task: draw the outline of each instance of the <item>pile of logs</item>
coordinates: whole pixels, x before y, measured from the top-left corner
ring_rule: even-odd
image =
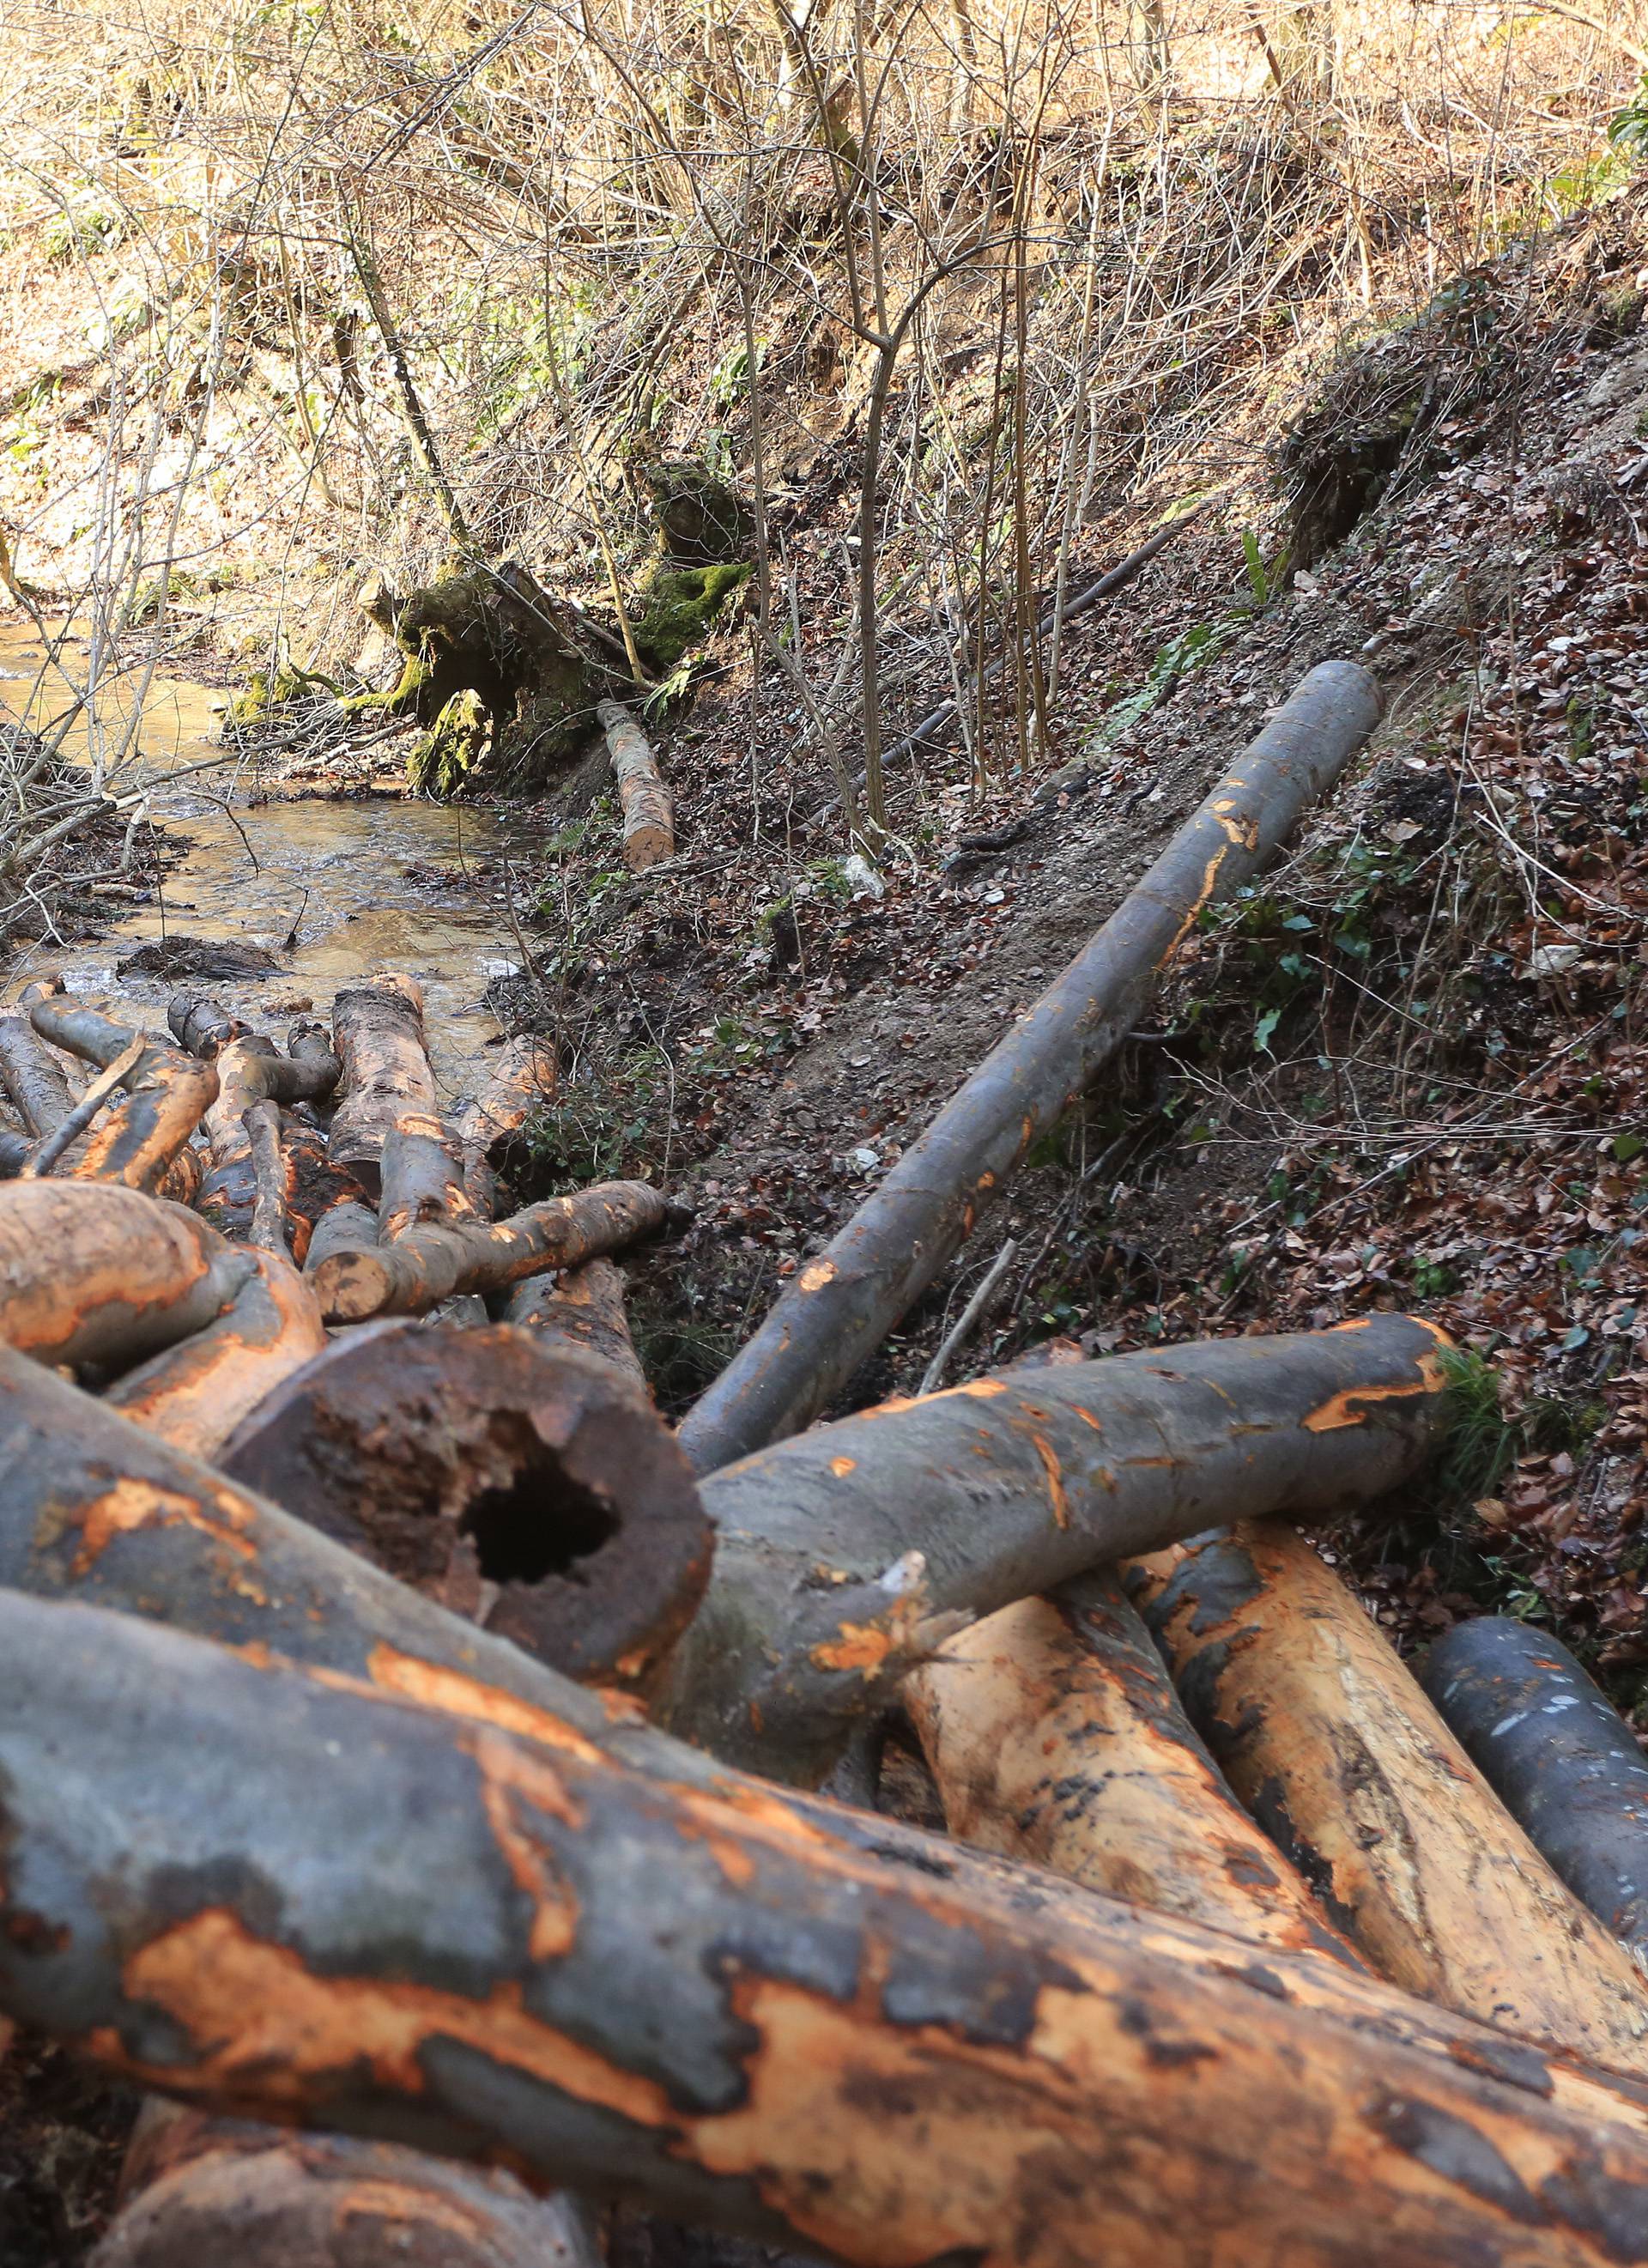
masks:
[[[555,1071],[532,1042],[510,1043],[485,1094],[442,1116],[414,984],[386,976],[340,991],[329,1029],[296,1026],[281,1047],[195,992],[172,1002],[169,1042],[48,992],[0,1019],[0,1077],[20,1119],[0,1216],[0,2008],[149,2091],[97,2268],[578,2268],[673,2257],[660,2220],[872,2268],[938,2262],[1583,2267],[1648,2260],[1648,2005],[1641,1973],[1644,1775],[1620,1721],[1555,1652],[1438,1653],[1430,1698],[1299,1528],[1416,1483],[1446,1420],[1446,1339],[1422,1319],[1382,1313],[1332,1329],[1029,1366],[793,1432],[822,1388],[787,1371],[789,1336],[714,1413],[747,1454],[693,1458],[651,1405],[612,1256],[669,1226],[666,1198],[647,1182],[612,1182],[497,1218],[498,1152]],[[1213,828],[1151,880],[1151,954],[1276,833],[1265,739],[1192,823]],[[1115,957],[1103,932],[1008,1049],[1026,1142],[1056,1098],[1034,1053],[1068,1042],[1073,981],[1090,984],[1085,1066],[1115,1018],[1092,971]],[[857,1341],[931,1279],[926,1247],[894,1286],[867,1235],[798,1296],[814,1299],[860,1260]],[[928,1778],[949,1832],[924,1832],[882,1809],[889,1741]],[[993,1124],[1010,1082],[992,1058],[936,1125]],[[962,1158],[925,1184],[947,1250]]]

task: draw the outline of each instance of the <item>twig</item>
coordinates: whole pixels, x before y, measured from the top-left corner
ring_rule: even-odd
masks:
[[[150,1043],[148,1034],[140,1033],[125,1050],[92,1083],[77,1103],[52,1132],[43,1138],[22,1169],[21,1178],[37,1178],[48,1175],[55,1163],[91,1123],[107,1100],[136,1067]]]
[[[923,1395],[936,1391],[948,1362],[977,1324],[1017,1254],[1017,1241],[1011,1238],[1007,1240],[953,1327],[944,1338],[923,1374],[919,1390]]]

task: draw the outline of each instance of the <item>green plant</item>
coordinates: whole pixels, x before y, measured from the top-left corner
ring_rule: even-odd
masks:
[[[1467,1348],[1445,1349],[1438,1359],[1445,1380],[1444,1416],[1445,1437],[1438,1469],[1445,1491],[1457,1500],[1470,1501],[1492,1494],[1514,1461],[1519,1447],[1517,1432],[1503,1408],[1497,1373],[1479,1354]]]

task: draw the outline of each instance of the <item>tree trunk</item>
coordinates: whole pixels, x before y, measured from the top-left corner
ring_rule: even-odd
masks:
[[[622,857],[631,872],[641,872],[675,855],[673,800],[659,772],[653,749],[629,710],[617,702],[600,702],[595,711],[610,754],[622,814]]]
[[[582,1352],[548,1354],[534,1336],[507,1325],[432,1330],[403,1324],[348,1336],[251,1414],[214,1459],[220,1469],[420,1590],[581,1680],[642,1685],[676,1640],[702,1598],[710,1564],[711,1530],[674,1439],[630,1379]]]
[[[275,1388],[326,1350],[327,1340],[313,1292],[284,1256],[273,1250],[255,1250],[243,1256],[246,1273],[226,1308],[210,1323],[125,1375],[103,1397],[108,1404],[188,1453],[210,1460],[239,1424],[265,1403]]]
[[[1005,1891],[971,1853],[723,1774],[715,1792],[630,1765],[553,1716],[529,1740],[431,1705],[413,1706],[130,1618],[0,1595],[0,1766],[6,1792],[7,1860],[0,1902],[0,1998],[7,2010],[131,2078],[216,2106],[476,2155],[869,2268],[958,2258],[1059,2268],[1100,2257],[1119,2268],[1612,2268],[1648,2258],[1648,2118],[1637,2093],[1311,1955],[1265,1951],[1099,1896],[1037,1904],[1035,1879]]]
[[[502,1221],[431,1221],[408,1226],[392,1244],[336,1246],[311,1270],[327,1322],[352,1323],[379,1316],[423,1313],[457,1294],[497,1292],[543,1270],[567,1268],[626,1246],[662,1226],[667,1210],[659,1191],[644,1182],[608,1182],[538,1204]]]
[[[718,1753],[801,1782],[823,1777],[857,1717],[891,1700],[906,1672],[962,1621],[1049,1589],[1094,1565],[1194,1533],[1218,1516],[1281,1512],[1313,1517],[1374,1496],[1415,1471],[1424,1459],[1442,1410],[1441,1333],[1416,1318],[1383,1314],[1328,1332],[1217,1341],[1020,1375],[1012,1373],[822,1427],[711,1476],[703,1491],[719,1536],[712,1587],[671,1668],[667,1712],[675,1728]]]
[[[52,1134],[73,1108],[74,1098],[63,1066],[23,1013],[0,1013],[0,1080],[21,1116],[27,1132],[38,1139]]]
[[[505,1321],[531,1329],[552,1352],[572,1346],[607,1364],[646,1393],[650,1391],[629,1329],[624,1305],[625,1282],[622,1270],[609,1259],[597,1258],[556,1275],[529,1278],[510,1294],[504,1311]]]
[[[1356,664],[1329,663],[1315,668],[1065,972],[976,1070],[822,1254],[803,1265],[768,1317],[687,1418],[681,1436],[696,1470],[706,1473],[808,1424],[939,1272],[1039,1138],[1080,1094],[1135,1024],[1159,973],[1203,909],[1245,882],[1287,835],[1302,810],[1330,784],[1376,724],[1381,703],[1373,680]]]
[[[334,1005],[334,1045],[342,1067],[327,1148],[334,1163],[352,1171],[371,1197],[379,1194],[380,1154],[386,1136],[405,1111],[434,1115],[438,1100],[424,1041],[423,994],[412,979],[386,975],[338,991]]]
[[[327,2135],[305,2136],[241,2121],[210,2118],[152,2099],[145,2105],[122,2178],[122,2208],[90,2257],[87,2268],[602,2268],[602,2257],[585,2209],[569,2197],[535,2198],[511,2176],[445,2162],[394,2145]]]
[[[904,1698],[938,1786],[949,1830],[967,1842],[1063,1874],[1086,1888],[1289,1950],[1318,1950],[1361,1969],[1293,1869],[1236,1801],[1186,1717],[1146,1630],[1108,1571],[1077,1579],[1048,1599],[1026,1599],[951,1638],[905,1683]]]
[[[1638,2077],[1648,2075],[1648,2002],[1631,1960],[1571,1896],[1504,1810],[1363,1607],[1304,1538],[1284,1524],[1268,1522],[1166,1553],[1138,1572],[1147,1621],[1163,1646],[1190,1715],[1235,1791],[1317,1890],[1331,1916],[1377,1970],[1404,1988],[1444,2006]]]
[[[1632,1731],[1558,1639],[1519,1622],[1487,1618],[1458,1625],[1434,1645],[1422,1671],[1424,1683],[1446,1720],[1505,1806],[1567,1885],[1635,1955],[1639,1966],[1648,1966],[1648,1764]]]
[[[135,1189],[151,1189],[182,1148],[218,1091],[216,1071],[158,1039],[148,1044],[127,1080],[127,1099],[92,1129],[74,1174],[78,1179],[118,1182]],[[42,1038],[106,1069],[130,1048],[137,1034],[97,1012],[54,997],[36,1002],[29,1010],[31,1022]]]
[[[408,1110],[386,1133],[380,1157],[380,1191],[377,1227],[379,1241],[393,1244],[419,1225],[473,1223],[478,1211],[466,1185],[462,1163],[454,1143],[438,1117]]]
[[[0,1339],[48,1364],[96,1363],[120,1369],[203,1329],[224,1312],[246,1278],[250,1263],[196,1215],[181,1207],[118,1186],[40,1181],[18,1183],[0,1194]]]

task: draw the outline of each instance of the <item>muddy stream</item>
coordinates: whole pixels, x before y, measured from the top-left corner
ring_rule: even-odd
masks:
[[[501,850],[530,849],[533,831],[482,810],[388,797],[283,798],[216,741],[221,696],[188,681],[155,677],[141,710],[142,754],[118,774],[121,789],[193,765],[212,767],[156,789],[152,814],[183,851],[151,901],[123,912],[115,902],[101,937],[67,946],[47,939],[16,956],[0,982],[0,998],[12,998],[31,978],[60,975],[68,990],[94,1001],[118,993],[123,1015],[161,1027],[178,980],[115,976],[115,963],[143,942],[179,936],[260,945],[278,957],[279,973],[255,983],[188,980],[272,1028],[305,1000],[326,1017],[336,989],[364,976],[396,968],[423,985],[432,1064],[445,1101],[474,1087],[479,1049],[499,1030],[482,998],[489,981],[519,966],[506,917],[469,877]],[[0,719],[39,721],[63,705],[63,681],[41,677],[45,652],[30,626],[0,622]],[[64,666],[77,674],[87,659],[84,640],[64,641]]]

